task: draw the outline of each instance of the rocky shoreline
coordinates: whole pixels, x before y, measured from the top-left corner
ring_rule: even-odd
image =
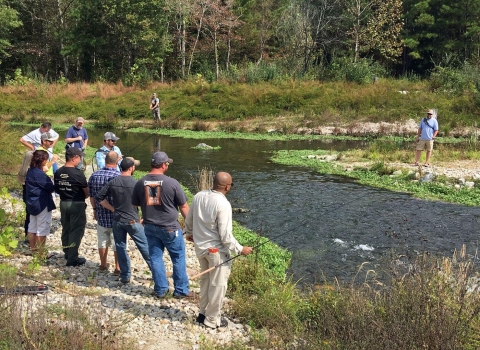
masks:
[[[80,247],[80,254],[87,259],[85,266],[77,267],[66,267],[60,240],[61,232],[60,213],[58,209],[53,212],[51,233],[47,240],[48,250],[55,255],[33,275],[34,280],[54,287],[44,294],[22,296],[22,303],[26,303],[34,310],[45,305],[80,305],[91,310],[96,323],[100,324],[104,332],[115,332],[116,336],[127,341],[133,342],[138,349],[150,350],[163,348],[172,349],[198,349],[201,343],[226,344],[233,342],[245,342],[249,341],[250,327],[229,316],[228,311],[229,300],[226,300],[224,310],[229,321],[228,328],[208,329],[194,321],[198,313],[199,293],[198,281],[190,281],[191,290],[197,293],[197,298],[193,300],[169,298],[157,299],[153,296],[153,281],[149,270],[134,243],[130,240],[128,246],[132,269],[131,283],[124,285],[114,273],[114,259],[112,249],[108,253],[109,271],[100,271],[97,246],[96,225],[90,203],[88,201],[86,231]],[[32,260],[27,247],[21,246],[13,255],[2,260],[16,267],[20,270],[24,270]],[[199,272],[199,266],[194,251],[193,243],[187,241],[187,271],[190,277]],[[171,275],[172,265],[167,251],[165,253],[165,262],[167,274]],[[21,284],[36,285],[32,280],[20,279]],[[60,318],[52,314],[51,323],[61,322]],[[169,276],[170,287],[173,292],[173,282]],[[19,210],[18,203],[16,208],[4,208],[8,210]],[[117,329],[118,323],[123,325]],[[57,196],[57,207],[59,200]]]

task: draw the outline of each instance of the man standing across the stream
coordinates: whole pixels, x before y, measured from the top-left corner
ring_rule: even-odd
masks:
[[[417,142],[416,149],[415,166],[419,165],[420,158],[423,150],[426,150],[426,159],[424,165],[426,168],[430,165],[429,163],[433,147],[434,140],[438,133],[439,128],[437,120],[433,117],[435,112],[431,109],[427,111],[427,116],[420,121],[419,127],[417,131],[417,136],[416,140]]]
[[[160,113],[159,100],[157,97],[156,93],[153,93],[150,104],[150,111],[151,109],[153,114],[154,120],[155,122],[161,120]]]
[[[215,175],[212,189],[199,192],[195,196],[185,222],[187,239],[193,239],[196,253],[202,272],[214,267],[215,269],[201,276],[200,285],[200,296],[199,314],[196,321],[210,328],[226,327],[229,322],[221,316],[221,308],[226,291],[231,268],[230,252],[232,251],[236,254],[249,255],[252,251],[252,247],[241,246],[232,234],[232,208],[225,195],[231,190],[233,184],[231,174],[224,172],[220,172]]]

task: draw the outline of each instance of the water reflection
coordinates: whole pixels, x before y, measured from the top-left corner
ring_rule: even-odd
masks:
[[[393,251],[398,255],[413,257],[425,250],[449,256],[463,244],[467,244],[467,253],[474,254],[477,247],[479,220],[480,214],[478,208],[415,199],[405,194],[392,192],[359,185],[347,178],[319,174],[303,168],[282,166],[271,163],[269,159],[272,151],[283,149],[323,149],[339,151],[367,146],[364,141],[256,141],[220,139],[196,140],[128,133],[118,131],[119,140],[118,145],[124,153],[141,160],[140,170],[149,171],[150,155],[159,148],[167,153],[175,161],[169,168],[168,174],[181,182],[195,192],[194,178],[201,167],[208,167],[218,171],[229,171],[234,178],[235,186],[228,196],[233,206],[249,209],[247,213],[234,214],[234,219],[247,227],[273,239],[276,243],[293,251],[292,272],[295,279],[300,279],[304,282],[320,282],[325,279],[331,280],[335,277],[344,280],[361,279],[357,273],[360,266],[380,272],[384,265],[383,259]],[[104,130],[93,130],[88,132],[91,138],[90,146],[101,146]],[[217,151],[204,151],[191,149],[201,142],[222,148]]]

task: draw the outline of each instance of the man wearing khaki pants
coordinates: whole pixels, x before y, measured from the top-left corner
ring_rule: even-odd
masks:
[[[232,234],[232,208],[225,196],[233,186],[231,175],[225,172],[220,172],[215,175],[212,189],[199,192],[195,195],[185,221],[186,238],[194,241],[196,254],[200,264],[202,272],[214,267],[215,269],[201,276],[200,285],[200,296],[199,314],[196,321],[210,328],[227,327],[229,322],[221,316],[221,308],[226,291],[231,268],[230,250],[236,254],[249,255],[253,248],[240,245]]]

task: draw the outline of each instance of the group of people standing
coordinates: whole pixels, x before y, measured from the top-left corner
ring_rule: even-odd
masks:
[[[25,193],[27,212],[31,215],[27,230],[32,250],[43,258],[48,258],[45,243],[50,230],[52,212],[55,208],[54,193],[59,194],[62,231],[61,238],[66,266],[73,267],[84,265],[87,260],[79,255],[79,250],[85,230],[87,220],[85,199],[89,198],[97,225],[97,237],[101,271],[108,271],[107,255],[109,246],[114,250],[115,262],[114,274],[119,275],[121,283],[128,284],[131,280],[130,259],[127,252],[127,234],[134,242],[152,273],[155,298],[165,298],[170,292],[163,257],[166,248],[172,261],[174,289],[172,295],[176,298],[197,298],[189,288],[189,280],[186,268],[186,249],[185,238],[194,242],[196,252],[202,271],[215,267],[213,271],[202,275],[200,285],[200,311],[196,320],[207,327],[214,328],[227,326],[228,322],[220,316],[231,266],[230,252],[246,255],[252,253],[252,247],[242,247],[232,235],[232,209],[225,196],[233,186],[231,174],[220,172],[215,176],[213,188],[198,193],[189,208],[186,195],[178,181],[165,174],[173,161],[165,152],[157,151],[151,157],[151,171],[137,182],[132,176],[140,162],[130,157],[124,157],[115,142],[120,139],[111,132],[104,133],[104,144],[95,154],[99,169],[92,174],[88,181],[81,169],[88,139],[88,135],[83,127],[84,120],[80,117],[67,133],[66,140],[65,164],[53,173],[53,163],[58,160],[51,147],[59,138],[47,122],[34,132],[40,134],[40,145],[33,144],[31,135],[22,138],[34,151],[25,182]],[[179,212],[185,219],[185,235],[178,220]]]

